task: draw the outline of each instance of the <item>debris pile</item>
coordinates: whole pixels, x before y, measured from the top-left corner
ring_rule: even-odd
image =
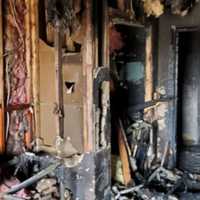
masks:
[[[4,183],[1,183],[0,188],[0,193],[4,193],[6,192],[12,187],[18,184],[20,184],[20,182],[17,178],[13,177],[9,178],[11,179],[6,179],[2,182]],[[26,199],[30,197],[29,196],[26,190],[24,189],[22,189],[16,193],[15,196],[16,197],[22,198]],[[0,199],[3,200],[1,197]]]
[[[32,190],[32,188],[28,189],[24,189],[24,188],[14,194],[13,197],[18,198],[24,199],[43,200],[53,200],[60,199],[59,189],[56,179],[52,178],[44,178],[40,180]],[[0,191],[1,193],[5,193],[9,191],[9,189],[18,185],[21,183],[17,178],[13,177],[9,178],[11,179],[6,179],[0,186]],[[6,199],[5,196],[4,194],[4,199]],[[69,193],[68,196],[69,198]]]
[[[32,194],[31,195],[35,200],[50,199],[55,200],[59,198],[59,193],[57,185],[57,181],[55,179],[51,178],[45,178],[41,180],[37,183],[35,190],[36,189],[35,191],[31,191]]]
[[[165,199],[168,200],[185,199],[189,192],[194,191],[196,192],[200,190],[200,175],[194,174],[184,171],[184,172],[178,169],[168,169],[165,165],[168,156],[169,150],[169,143],[167,142],[163,153],[161,162],[157,162],[156,149],[156,138],[154,138],[155,132],[154,134],[152,125],[142,120],[138,120],[129,126],[125,131],[121,122],[119,121],[121,132],[125,138],[126,143],[125,141],[124,145],[126,149],[126,153],[128,157],[128,166],[122,158],[118,160],[117,165],[115,161],[113,164],[117,168],[113,174],[113,178],[114,182],[112,189],[113,199],[126,199],[157,200],[161,200]],[[130,173],[131,178],[128,183],[126,180],[127,175],[126,173]],[[124,173],[124,168],[130,168]],[[188,199],[193,199],[193,194],[191,198]]]
[[[8,161],[1,165],[1,169],[0,194],[0,199],[20,199],[51,200],[55,200],[61,199],[71,200],[72,195],[70,191],[66,188],[61,186],[61,180],[62,178],[60,172],[62,164],[56,159],[47,155],[39,156],[29,152],[23,154]],[[3,174],[3,170],[5,173]]]

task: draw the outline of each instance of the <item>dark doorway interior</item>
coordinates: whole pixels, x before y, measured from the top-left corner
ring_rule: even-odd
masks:
[[[199,30],[190,30],[186,31],[182,31],[178,33],[178,99],[177,110],[178,108],[177,117],[177,149],[179,161],[178,163],[180,168],[189,171],[194,172],[199,162],[193,161],[192,157],[200,153],[200,120],[199,116],[200,106],[200,34]]]

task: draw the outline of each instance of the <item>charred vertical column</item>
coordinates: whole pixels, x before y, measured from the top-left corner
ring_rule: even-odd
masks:
[[[28,3],[32,4],[30,6],[31,17],[30,21],[31,37],[31,45],[32,51],[31,55],[32,75],[32,95],[34,107],[34,114],[33,118],[34,124],[34,136],[35,138],[39,138],[41,133],[40,115],[40,107],[39,103],[40,99],[39,90],[40,85],[39,72],[40,71],[39,66],[39,32],[38,23],[39,23],[38,19],[39,15],[38,10],[38,4],[39,4],[38,0],[32,0]]]
[[[56,110],[57,126],[57,136],[59,136],[63,137],[64,133],[64,123],[63,104],[63,87],[62,63],[62,26],[59,19],[56,20],[55,29],[55,60],[56,80],[56,101],[57,106]]]
[[[84,0],[85,8],[85,20],[86,26],[85,31],[85,36],[84,40],[82,57],[83,61],[83,68],[84,86],[85,94],[83,97],[83,103],[84,101],[83,108],[83,123],[84,125],[83,130],[83,134],[84,146],[85,152],[94,150],[93,121],[93,66],[94,62],[93,45],[94,37],[93,29],[94,29],[92,21],[92,13],[93,1],[91,0],[86,0],[85,2]]]
[[[5,144],[4,121],[4,89],[4,84],[3,79],[4,81],[3,64],[4,64],[3,59],[3,25],[2,7],[3,1],[0,1],[0,56],[1,54],[0,63],[0,153],[4,153],[5,149]]]

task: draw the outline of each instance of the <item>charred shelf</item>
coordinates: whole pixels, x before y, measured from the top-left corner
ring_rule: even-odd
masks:
[[[132,20],[128,20],[123,18],[112,18],[111,20],[114,25],[124,25],[128,26],[137,27],[143,28],[145,26],[141,24],[140,24],[137,22]]]
[[[61,57],[70,56],[79,56],[77,57],[81,56],[81,53],[79,52],[67,52],[63,53],[63,56]]]
[[[118,9],[109,8],[109,17],[111,22],[116,25],[118,24],[120,25],[124,25],[136,27],[144,27],[144,25],[135,20],[135,16],[133,16],[133,14],[123,12]]]

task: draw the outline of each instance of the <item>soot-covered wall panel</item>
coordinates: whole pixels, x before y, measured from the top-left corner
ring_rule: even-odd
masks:
[[[187,16],[183,17],[173,15],[169,14],[166,14],[160,17],[159,22],[159,27],[158,50],[158,65],[156,78],[157,82],[156,88],[158,92],[162,91],[162,94],[167,98],[169,97],[170,100],[162,104],[158,107],[157,111],[161,117],[158,121],[158,126],[160,141],[158,148],[163,154],[163,146],[165,146],[167,140],[170,145],[170,151],[168,163],[171,168],[176,164],[176,132],[176,109],[177,87],[176,82],[177,78],[176,67],[177,62],[175,54],[176,50],[177,52],[176,45],[172,42],[174,42],[174,29],[182,27],[196,27],[200,25],[200,4],[197,4],[193,9]]]

